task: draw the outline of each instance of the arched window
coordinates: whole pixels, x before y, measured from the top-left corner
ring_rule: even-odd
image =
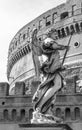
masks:
[[[23,47],[24,55],[26,55],[26,49],[24,48]]]
[[[21,53],[21,52],[20,50],[17,54],[17,60],[22,56]]]
[[[22,56],[24,56],[24,52],[22,48],[21,52]]]
[[[3,116],[4,120],[8,120],[8,110],[6,108],[3,112]]]
[[[20,112],[20,114],[21,120],[25,119],[25,110],[23,108]]]
[[[71,115],[70,110],[70,108],[66,108],[65,111],[65,119],[68,119],[66,120],[70,119]]]
[[[57,117],[61,117],[61,110],[62,109],[58,108],[56,110],[56,115]]]
[[[80,110],[77,106],[74,110],[75,116],[76,121],[78,119],[80,119]]]
[[[33,109],[30,109],[29,112],[29,120],[33,119],[32,118]]]
[[[12,49],[13,51],[15,48],[13,44]]]
[[[13,109],[12,112],[12,120],[14,120],[14,122],[17,118],[17,113],[16,109]]]
[[[73,25],[71,25],[70,28],[72,33],[75,33],[75,30]]]
[[[23,34],[23,40],[25,40],[25,36],[27,35]]]
[[[79,24],[77,23],[75,24],[76,32],[79,32],[80,31]]]
[[[28,43],[28,47],[29,53],[31,50],[31,49]]]
[[[59,29],[58,32],[58,37],[61,38],[61,33]]]
[[[61,29],[62,37],[65,37],[66,36],[64,28]]]
[[[49,26],[51,23],[51,16],[50,15],[46,17],[46,26]]]
[[[68,36],[70,33],[69,27],[66,27],[66,32]]]
[[[63,12],[60,16],[61,19],[64,19],[68,17],[68,12]]]
[[[25,49],[28,54],[28,49],[26,45],[25,48]]]
[[[17,40],[15,43],[15,46],[17,46]]]

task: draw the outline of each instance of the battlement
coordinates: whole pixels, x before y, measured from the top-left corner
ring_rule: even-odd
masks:
[[[15,87],[15,97],[17,95],[21,95],[21,96],[25,94],[25,83],[23,82],[16,82]],[[0,97],[10,96],[9,95],[9,87],[10,87],[8,83],[7,82],[3,82],[1,83],[0,84]]]
[[[9,87],[10,87],[8,83],[4,82],[3,82],[1,83],[0,84],[0,123],[4,122],[8,123],[12,123],[25,122],[23,123],[28,122],[30,122],[30,120],[32,116],[33,107],[32,100],[32,96],[31,94],[27,95],[25,95],[25,83],[23,82],[17,82],[15,85],[15,94],[13,95],[9,95]]]

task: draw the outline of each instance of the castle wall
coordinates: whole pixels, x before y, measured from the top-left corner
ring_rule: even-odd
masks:
[[[70,46],[70,50],[67,55],[67,59],[66,59],[65,63],[68,62],[76,61],[77,59],[81,60],[81,45],[82,37],[81,39],[82,25],[82,0],[75,0],[71,1],[69,0],[69,1],[50,10],[49,10],[32,21],[19,30],[12,40],[9,47],[8,60],[8,64],[7,75],[10,85],[11,83],[11,89],[12,87],[16,81],[24,80],[26,78],[24,77],[29,78],[28,75],[32,76],[33,78],[34,74],[34,69],[33,71],[30,75],[29,73],[31,73],[26,71],[31,71],[31,69],[33,68],[32,58],[31,56],[30,60],[30,63],[28,58],[30,54],[31,55],[31,48],[30,44],[31,40],[31,35],[34,28],[38,28],[39,32],[38,33],[38,38],[40,38],[40,40],[43,40],[43,34],[47,32],[52,28],[56,29],[58,33],[56,37],[56,41],[61,44],[66,45],[67,45],[70,35],[70,34],[72,30],[74,34],[72,38]],[[28,63],[30,64],[32,63],[31,67],[32,65],[32,68],[31,68],[28,67]],[[62,58],[64,53],[63,51],[63,53],[61,52]],[[78,44],[80,45],[77,45]]]
[[[29,54],[23,57],[19,60],[18,60],[14,66],[13,67],[10,74],[10,80],[9,81],[11,86],[11,90],[14,86],[15,82],[20,81],[22,81],[34,76],[35,74],[34,66],[32,58],[32,53],[29,53]],[[13,83],[14,81],[14,85]]]
[[[30,95],[25,95],[25,86],[24,82],[17,82],[15,85],[15,95],[13,96],[9,95],[8,90],[9,92],[9,87],[8,83],[0,83],[0,123],[24,123],[22,122],[26,123],[31,121],[30,120],[32,116],[33,106],[32,101],[32,97],[31,93]]]
[[[2,130],[6,128],[6,126],[12,130],[14,129],[19,130],[18,124],[25,124],[30,123],[30,121],[32,117],[33,108],[34,104],[32,102],[32,98],[33,94],[32,93],[27,95],[25,93],[25,86],[24,82],[17,82],[15,85],[15,95],[10,95],[7,93],[9,89],[9,87],[8,83],[0,83],[0,129]],[[68,80],[67,81],[67,90],[65,91],[60,91],[57,95],[57,97],[53,107],[52,108],[53,115],[56,116],[63,118],[64,122],[65,123],[66,123],[72,128],[76,130],[81,130],[82,126],[82,94],[75,91],[75,84],[74,79],[70,79]],[[4,85],[6,89],[4,89],[2,91],[2,87],[4,88]],[[33,87],[31,88],[35,87],[35,85],[33,82]],[[69,90],[69,86],[70,88],[70,93]],[[6,123],[5,124],[5,125],[2,124]],[[2,94],[3,92],[3,96]],[[12,124],[12,128],[11,126]]]

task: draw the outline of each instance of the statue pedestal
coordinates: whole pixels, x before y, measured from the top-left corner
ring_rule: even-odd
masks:
[[[66,124],[19,124],[20,130],[73,130]]]

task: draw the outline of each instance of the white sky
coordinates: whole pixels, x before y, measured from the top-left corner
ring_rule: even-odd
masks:
[[[7,63],[8,49],[10,42],[14,36],[18,31],[19,29],[32,20],[41,14],[50,9],[57,6],[57,5],[61,5],[59,4],[66,2],[66,0],[0,0],[0,82],[4,82],[7,81],[6,74],[7,67]]]

